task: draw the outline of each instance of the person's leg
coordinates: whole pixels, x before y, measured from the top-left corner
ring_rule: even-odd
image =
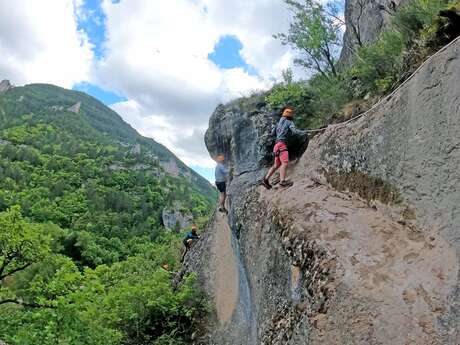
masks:
[[[266,189],[271,189],[272,187],[269,181],[270,177],[275,173],[279,166],[277,163],[277,161],[275,158],[275,163],[269,170],[263,179],[261,183]]]
[[[226,201],[227,196],[225,191],[223,194],[223,199],[222,204],[225,209],[226,207],[225,205]]]
[[[287,181],[286,178],[287,170],[289,163],[289,154],[286,146],[284,145],[280,154],[281,167],[280,170],[280,185],[284,187],[292,185],[292,182]]]
[[[220,207],[223,209],[225,209],[226,193],[227,192],[221,192],[220,195]]]
[[[182,264],[185,258],[186,252],[187,254],[188,247],[186,246],[185,245],[183,251],[181,259],[180,263],[181,262]]]
[[[270,168],[265,177],[266,180],[269,180],[270,178],[276,171],[279,167],[275,161],[275,164]]]
[[[265,176],[264,180],[268,182],[268,181],[272,175],[276,172],[281,165],[280,154],[279,150],[283,145],[283,143],[279,142],[277,143],[276,143],[274,147],[273,152],[275,156],[274,163]]]
[[[288,163],[284,162],[282,162],[280,169],[280,182],[285,181],[286,179],[286,172],[288,167]]]
[[[221,192],[220,195],[220,204],[219,211],[226,212],[227,212],[227,209],[225,207],[225,201],[227,198],[227,193],[225,192]]]

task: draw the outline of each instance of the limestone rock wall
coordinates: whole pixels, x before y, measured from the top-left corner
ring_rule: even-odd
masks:
[[[193,216],[191,213],[183,211],[180,204],[176,204],[169,207],[165,207],[162,212],[162,218],[163,224],[166,229],[179,231],[188,227],[192,225],[193,221]]]
[[[460,41],[438,55],[427,65],[407,84],[396,93],[390,101],[384,103],[367,116],[339,130],[328,130],[322,135],[315,138],[309,151],[311,164],[327,169],[333,168],[347,171],[354,170],[363,171],[383,179],[398,187],[404,198],[408,200],[416,209],[416,216],[422,226],[427,229],[436,228],[449,241],[458,245],[460,230],[460,150]]]
[[[361,41],[361,44],[366,45],[373,42],[389,22],[391,17],[391,13],[397,10],[398,6],[402,5],[409,0],[345,0],[345,16],[346,30],[343,39],[343,47],[340,58],[339,65],[348,65],[352,62],[354,51],[359,46],[358,41]]]
[[[254,97],[237,100],[226,105],[219,105],[211,117],[208,130],[205,135],[205,142],[211,156],[215,157],[220,154],[224,154],[228,162],[232,164],[235,175],[241,175],[250,172],[254,172],[259,170],[270,161],[270,149],[274,143],[273,139],[270,135],[271,130],[279,118],[276,112],[270,111],[267,106],[264,99],[264,95],[259,95]]]
[[[186,271],[197,271],[205,291],[219,306],[218,270],[223,243],[231,243],[233,257],[226,249],[228,260],[237,262],[238,274],[228,274],[228,286],[238,286],[238,294],[229,294],[237,302],[225,303],[224,322],[219,323],[219,317],[209,324],[209,333],[196,342],[203,344],[374,344],[409,345],[440,344],[456,345],[460,344],[460,287],[459,280],[460,248],[460,172],[460,44],[458,42],[437,56],[392,97],[367,116],[340,128],[331,128],[312,139],[306,152],[288,173],[296,183],[289,189],[263,190],[257,182],[269,161],[270,139],[268,131],[275,120],[260,102],[235,103],[219,107],[211,119],[206,141],[210,154],[226,153],[235,172],[229,188],[230,216],[212,221],[204,236],[188,256]],[[376,201],[364,200],[355,193],[335,190],[326,179],[327,171],[347,173],[358,172],[366,176],[379,178],[399,190],[402,204],[388,206]]]

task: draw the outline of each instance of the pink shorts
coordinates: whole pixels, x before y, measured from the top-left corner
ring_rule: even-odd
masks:
[[[287,164],[289,161],[289,155],[286,144],[283,142],[277,142],[274,147],[273,151],[275,155],[275,166],[278,167],[283,163]]]

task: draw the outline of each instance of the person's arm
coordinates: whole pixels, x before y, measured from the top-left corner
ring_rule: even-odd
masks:
[[[292,134],[300,136],[304,136],[307,135],[307,131],[305,130],[301,130],[297,128],[296,127],[294,123],[295,122],[290,121],[289,128]]]
[[[229,174],[229,169],[228,169],[222,164],[220,164],[219,167],[220,171],[222,175],[228,178]]]
[[[270,135],[272,137],[276,136],[276,131],[277,125],[272,125]]]

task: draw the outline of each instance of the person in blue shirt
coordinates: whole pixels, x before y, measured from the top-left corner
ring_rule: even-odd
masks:
[[[187,233],[183,240],[184,248],[184,250],[181,258],[181,262],[183,262],[186,254],[187,254],[188,250],[192,247],[193,243],[200,238],[197,233],[197,227],[194,223],[191,228],[191,231]]]
[[[221,154],[216,157],[217,164],[215,170],[215,182],[216,186],[220,193],[219,204],[219,211],[224,213],[228,213],[228,212],[225,206],[226,198],[226,182],[228,178],[229,174],[229,170],[225,167],[224,163],[225,159],[224,155]]]
[[[273,166],[271,167],[262,181],[262,185],[267,189],[271,189],[272,187],[269,181],[270,177],[280,168],[280,186],[285,187],[289,187],[293,185],[293,182],[286,179],[286,174],[289,162],[289,154],[287,145],[288,143],[288,139],[293,136],[303,137],[307,140],[307,131],[303,130],[297,129],[293,122],[294,108],[290,106],[286,106],[283,110],[282,117],[279,121],[274,131],[274,135],[276,132],[276,140],[273,152],[275,157]]]

